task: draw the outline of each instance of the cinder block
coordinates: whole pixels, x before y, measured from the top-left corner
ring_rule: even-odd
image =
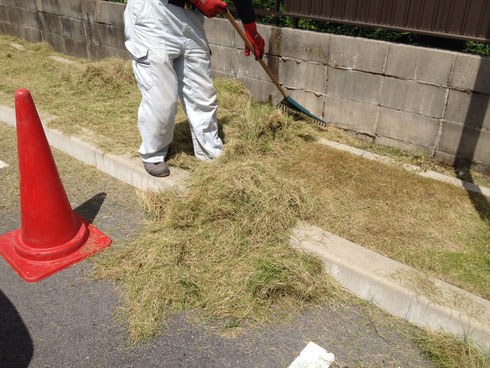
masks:
[[[212,70],[212,78],[236,78],[235,75],[228,73]]]
[[[100,41],[99,36],[97,29],[97,23],[89,22],[84,20],[85,38],[88,42],[93,44],[100,45]]]
[[[41,42],[42,42],[42,32],[38,30],[29,28],[24,28],[23,32],[24,38],[26,41],[34,43]]]
[[[472,128],[490,130],[490,109],[488,108],[490,104],[490,96],[473,93],[463,92],[455,90],[450,90],[444,119],[453,122],[459,123]]]
[[[109,57],[116,58],[120,58],[126,60],[130,60],[131,58],[131,54],[125,49],[121,49],[117,48],[107,47]]]
[[[481,162],[490,165],[490,132],[473,129],[459,124],[443,121],[442,125],[441,136],[437,150],[443,152],[460,157],[470,159],[474,161]]]
[[[17,7],[17,0],[0,0],[0,4],[3,5],[13,7]]]
[[[40,30],[44,33],[48,33],[52,34],[61,35],[62,33],[61,17],[60,16],[47,13],[38,13],[40,22]]]
[[[0,22],[7,23],[9,23],[8,11],[9,9],[8,7],[4,5],[0,5]]]
[[[440,120],[415,114],[383,108],[381,107],[379,112],[376,135],[389,138],[392,138],[422,147],[433,148],[439,131],[440,124]]]
[[[435,151],[435,158],[440,161],[445,162],[451,165],[452,165],[457,162],[456,156],[443,152],[439,151]],[[479,172],[489,175],[490,175],[490,165],[488,164],[481,163],[477,162],[472,162],[470,165],[470,169]]]
[[[204,27],[206,35],[210,44],[233,48],[237,47],[236,35],[236,31],[228,20],[215,18],[205,18]]]
[[[25,9],[37,11],[37,5],[36,0],[16,0],[17,6],[23,9]]]
[[[82,19],[93,22],[96,22],[96,3],[101,0],[83,0],[82,3]],[[58,0],[63,2],[63,4],[67,3],[67,6],[70,1],[73,1],[75,5],[75,9],[77,9],[76,3],[81,0]]]
[[[327,66],[320,64],[316,64],[295,60],[287,59],[281,61],[279,64],[279,79],[280,83],[297,88],[319,93],[325,93],[327,75]]]
[[[95,43],[88,42],[87,44],[87,48],[88,58],[92,59],[93,60],[100,60],[106,58],[107,56],[105,52],[104,47],[98,44],[93,44]]]
[[[204,26],[207,38],[210,44],[239,49],[244,50],[245,46],[244,42],[228,20],[224,19],[209,18],[205,18]],[[272,36],[274,33],[274,27],[258,24],[257,27],[259,32],[263,38],[265,43],[265,53],[270,53],[271,45],[277,46],[271,41]],[[272,54],[277,56],[277,52]]]
[[[7,16],[8,20],[9,23],[14,24],[21,26],[22,18],[22,9],[15,7],[7,7],[9,6],[5,7],[5,8],[7,12]]]
[[[210,45],[211,51],[212,52],[211,61],[213,72],[222,73],[235,76],[237,75],[237,50],[233,48],[217,46],[218,45]]]
[[[260,80],[269,81],[270,80],[267,74],[264,70],[255,59],[251,54],[248,58],[243,54],[243,50],[236,50],[236,55],[237,76],[240,78],[248,78]],[[263,60],[270,68],[274,74],[274,69],[278,68],[273,66],[279,64],[279,58],[267,55],[265,55]]]
[[[278,102],[282,100],[282,96],[272,82],[258,80],[252,79],[244,78],[240,79],[243,83],[245,87],[249,90],[254,100],[262,102],[268,102],[275,106]]]
[[[19,28],[16,24],[4,23],[0,23],[1,24],[1,28],[0,29],[2,32],[2,33],[18,37],[22,37],[21,36],[20,26]]]
[[[101,23],[107,24],[118,27],[124,28],[124,18],[123,16],[126,4],[104,1],[96,1],[96,22]]]
[[[413,80],[435,84],[441,86],[447,86],[449,82],[450,74],[456,59],[456,54],[451,52],[427,48],[391,43],[389,47],[385,73],[386,75],[406,79]]]
[[[44,41],[50,44],[54,49],[55,50],[62,53],[65,53],[64,40],[65,39],[61,36],[62,35],[45,32],[42,33],[43,37],[43,41]]]
[[[18,24],[22,27],[27,28],[35,29],[36,30],[40,30],[40,23],[38,13],[37,11],[28,10],[19,8],[21,18]]]
[[[105,46],[98,45],[91,43],[87,43],[88,56],[90,59],[99,60],[106,58],[119,58],[127,60],[131,59],[130,53],[125,49],[114,48]]]
[[[329,59],[329,52],[331,39],[331,35],[324,33],[317,33],[308,31],[286,28],[280,28],[280,33],[277,34],[275,42],[277,41],[280,45],[279,51],[281,56],[296,59],[324,64],[327,64]]]
[[[352,130],[366,134],[375,135],[377,117],[379,107],[376,105],[344,98],[332,95],[323,96],[324,102],[324,119],[329,122],[331,122],[343,128]]]
[[[286,90],[287,94],[302,106],[312,113],[314,115],[324,120],[323,109],[324,111],[324,100],[322,96],[318,96],[314,93],[301,90]]]
[[[451,86],[458,89],[473,91],[490,94],[490,57],[482,57],[474,55],[458,54],[456,60],[453,74],[451,82]]]
[[[336,67],[346,68],[374,73],[383,73],[384,65],[389,43],[380,41],[336,35],[332,35],[331,39],[329,59],[329,65]]]
[[[65,53],[72,56],[82,58],[88,58],[87,42],[83,40],[77,40],[70,38],[64,38],[65,46]]]
[[[427,154],[431,151],[426,147],[422,146],[404,141],[392,138],[380,136],[376,136],[375,143],[384,146],[396,148],[405,151],[420,153]]]
[[[435,150],[435,154],[434,158],[439,161],[447,163],[451,165],[453,165],[454,164],[456,160],[456,156],[444,152],[436,151]]]
[[[97,37],[100,43],[100,45],[105,46],[116,48],[120,48],[120,49],[124,48],[125,37],[123,28],[111,26],[106,24],[99,23],[95,23],[95,28],[97,33]]]
[[[16,0],[0,0],[0,5],[2,5],[12,7],[17,7],[17,3]]]
[[[38,6],[38,10],[46,13],[59,15],[82,20],[95,21],[96,17],[96,11],[95,4],[96,0],[43,0],[37,2]]]
[[[381,106],[427,115],[433,117],[442,118],[442,116],[446,100],[447,88],[440,87],[422,84],[414,81],[406,81],[387,77],[384,78],[380,101]]]
[[[0,21],[0,34],[8,34],[7,30],[6,32],[6,28],[8,24],[9,23],[7,23]]]
[[[377,104],[379,100],[383,80],[382,76],[373,74],[349,70],[337,69],[332,67],[328,67],[327,86],[326,90],[328,94],[342,97],[353,100]]]
[[[63,37],[67,38],[71,38],[75,40],[86,40],[85,34],[84,23],[83,21],[75,19],[64,17],[60,17],[61,24]]]

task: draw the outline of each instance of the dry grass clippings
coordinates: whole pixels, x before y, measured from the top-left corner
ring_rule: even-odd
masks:
[[[326,132],[282,114],[268,105],[256,103],[242,84],[233,80],[217,79],[220,135],[225,143],[225,155],[211,163],[201,163],[193,155],[189,129],[184,113],[179,110],[169,164],[191,170],[188,192],[142,193],[142,199],[152,217],[146,233],[125,246],[111,249],[96,258],[96,277],[118,280],[124,292],[119,317],[127,324],[131,342],[143,341],[156,334],[170,314],[189,309],[200,310],[203,316],[225,319],[227,327],[237,327],[244,321],[265,321],[300,310],[305,306],[323,302],[338,303],[347,297],[324,271],[318,259],[293,251],[288,244],[289,232],[298,220],[307,221],[338,235],[489,299],[490,281],[490,208],[483,200],[478,209],[486,213],[480,217],[464,191],[408,173],[401,169],[369,161],[316,144],[317,138],[322,137],[349,143],[353,139],[333,127]],[[46,44],[32,44],[7,36],[0,36],[0,55],[0,103],[10,104],[16,88],[29,88],[39,109],[59,117],[49,124],[71,135],[87,129],[94,132],[102,149],[116,153],[136,154],[140,139],[135,122],[140,96],[128,61],[118,60],[91,61],[70,58],[78,65],[58,63],[48,57],[57,54]],[[447,342],[438,335],[424,335],[418,341],[440,367],[484,367],[479,362],[484,360],[464,344]],[[414,159],[389,151],[403,162]],[[24,50],[11,46],[12,42],[21,44]]]

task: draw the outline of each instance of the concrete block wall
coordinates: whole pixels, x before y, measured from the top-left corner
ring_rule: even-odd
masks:
[[[264,60],[291,96],[313,113],[363,139],[385,145],[413,151],[421,151],[451,164],[459,156],[472,160],[475,169],[490,172],[490,113],[488,108],[490,96],[490,58],[386,42],[259,25],[259,30],[266,42],[266,53]],[[47,41],[58,51],[76,56],[97,59],[109,57],[130,58],[124,47],[123,20],[124,4],[95,0],[0,0],[0,33],[11,34],[32,42]],[[206,19],[205,26],[212,52],[213,72],[215,76],[239,78],[249,88],[256,99],[276,103],[283,98],[253,57],[244,57],[243,42],[226,19]]]
[[[261,25],[259,30],[266,42],[266,54],[265,61],[291,96],[313,113],[363,139],[384,145],[426,154],[452,164],[457,156],[472,160],[474,169],[490,172],[490,58],[394,43]],[[243,56],[243,43],[225,19],[206,20],[205,25],[213,53],[214,72],[218,76],[238,76],[252,92],[257,99],[278,102],[282,97],[259,66]]]
[[[116,57],[129,58],[129,54],[124,47],[123,18],[124,5],[110,2],[94,0],[0,0],[0,33],[13,35],[31,42],[47,42],[53,46],[55,50],[77,57],[100,59],[108,57]]]

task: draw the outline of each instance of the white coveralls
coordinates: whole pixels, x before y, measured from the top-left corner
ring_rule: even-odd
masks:
[[[218,135],[216,91],[213,85],[211,76],[210,51],[203,27],[204,17],[198,10],[188,10],[169,4],[167,0],[128,0],[124,15],[126,40],[125,45],[133,59],[132,65],[142,99],[138,112],[138,126],[142,139],[142,143],[138,151],[143,161],[155,163],[163,161],[172,142],[179,95],[184,110],[189,121],[195,156],[202,160],[210,160],[219,156],[222,152],[222,142]]]

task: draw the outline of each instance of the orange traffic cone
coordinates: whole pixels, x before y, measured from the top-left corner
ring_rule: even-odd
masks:
[[[110,246],[111,240],[99,230],[81,217],[72,210],[60,178],[39,117],[29,91],[20,88],[15,95],[20,187],[21,228],[0,236],[0,253],[18,274],[27,282],[36,282],[72,265]]]

